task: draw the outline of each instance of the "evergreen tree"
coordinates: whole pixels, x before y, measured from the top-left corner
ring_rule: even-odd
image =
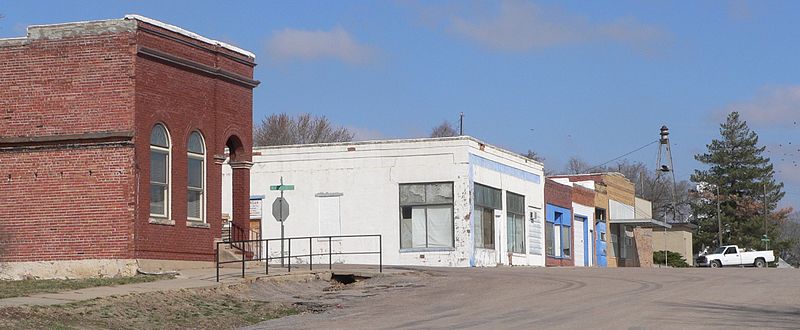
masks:
[[[758,135],[750,129],[745,121],[741,120],[738,112],[732,112],[720,126],[721,139],[714,139],[707,147],[707,152],[695,155],[695,159],[708,166],[706,170],[696,170],[690,179],[699,185],[700,195],[693,207],[695,217],[693,221],[698,227],[694,240],[696,250],[702,245],[711,246],[719,245],[716,204],[718,186],[722,217],[723,244],[735,244],[745,248],[764,248],[764,243],[760,240],[765,233],[764,225],[766,216],[768,225],[766,233],[771,240],[771,248],[780,248],[781,243],[775,241],[779,236],[779,224],[786,219],[787,209],[775,212],[778,202],[784,197],[783,184],[774,180],[775,172],[769,158],[763,156],[766,146],[758,146]],[[764,211],[765,191],[767,212]]]

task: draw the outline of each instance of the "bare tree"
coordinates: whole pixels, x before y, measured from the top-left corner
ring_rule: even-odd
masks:
[[[657,172],[643,163],[638,161],[631,162],[624,160],[617,163],[616,166],[609,166],[602,169],[603,171],[612,172],[619,172],[635,184],[635,188],[636,196],[649,201],[653,202],[653,217],[662,220],[667,220],[671,222],[683,222],[687,221],[691,214],[691,202],[689,191],[692,187],[688,181],[684,180],[675,183],[674,191],[675,195],[675,201],[674,208],[672,199],[673,191],[671,176],[667,174],[657,175]]]
[[[617,172],[622,174],[635,185],[635,196],[653,202],[653,218],[661,220],[666,220],[672,222],[685,222],[691,215],[691,200],[689,194],[691,184],[685,180],[675,183],[675,203],[673,208],[672,198],[673,190],[671,176],[667,175],[656,175],[656,170],[639,161],[631,162],[627,160],[622,160],[615,165],[603,166],[592,166],[578,157],[572,157],[568,162],[564,174],[579,174],[589,172]]]
[[[274,114],[262,120],[260,124],[255,127],[253,133],[254,145],[259,146],[266,146],[300,144],[322,143],[333,142],[347,142],[353,140],[354,133],[345,127],[335,126],[329,122],[327,118],[323,116],[313,116],[307,113],[301,114],[294,118],[284,113],[279,114]]]
[[[591,168],[591,164],[588,163],[577,157],[571,157],[568,162],[564,174],[582,174],[587,172]]]
[[[434,138],[439,137],[451,137],[459,135],[458,131],[454,128],[450,122],[446,120],[433,129],[430,135],[430,137]]]
[[[528,149],[527,153],[521,154],[522,156],[539,162],[544,163],[545,159],[545,158],[536,152],[532,150]]]

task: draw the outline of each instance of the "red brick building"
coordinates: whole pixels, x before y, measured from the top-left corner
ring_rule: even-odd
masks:
[[[138,268],[176,268],[214,261],[214,241],[221,236],[221,168],[228,155],[233,172],[233,220],[239,227],[248,228],[252,125],[252,90],[259,82],[253,79],[254,54],[148,18],[131,15],[121,19],[28,27],[27,37],[0,40],[0,255],[2,279],[26,276],[52,277],[130,274]]]

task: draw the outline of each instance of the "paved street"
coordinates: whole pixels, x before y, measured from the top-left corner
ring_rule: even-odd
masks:
[[[422,274],[396,275],[387,277],[381,285],[365,286],[350,298],[339,300],[338,306],[321,313],[307,313],[261,323],[256,328],[552,328],[575,329],[598,328],[621,329],[736,328],[799,328],[800,324],[800,271],[792,269],[647,269],[630,268],[606,269],[505,267],[501,268],[445,269],[424,269]],[[291,288],[277,288],[291,296]]]

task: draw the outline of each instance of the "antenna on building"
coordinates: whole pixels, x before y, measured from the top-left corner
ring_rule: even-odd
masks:
[[[671,197],[672,215],[673,223],[677,221],[676,195],[675,188],[675,178],[672,154],[669,139],[669,130],[665,124],[660,129],[659,147],[656,166],[656,181],[658,182],[661,175],[669,172],[671,175]],[[668,266],[667,233],[667,214],[664,214],[664,221],[665,225],[664,230],[664,238],[665,242],[664,251],[664,266]]]

